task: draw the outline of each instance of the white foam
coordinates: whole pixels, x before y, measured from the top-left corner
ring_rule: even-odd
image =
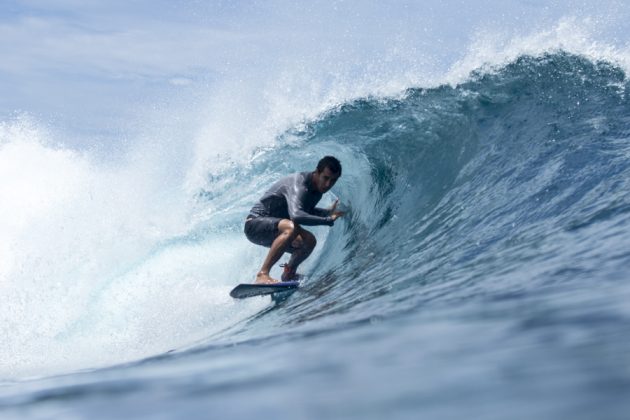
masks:
[[[469,44],[462,46],[459,57],[446,66],[419,44],[419,40],[402,35],[388,37],[387,49],[379,45],[381,55],[367,57],[352,49],[338,51],[333,48],[318,48],[306,42],[305,51],[291,51],[289,57],[278,55],[266,59],[264,67],[255,72],[239,71],[228,75],[208,93],[208,101],[197,110],[202,117],[194,138],[195,161],[187,175],[190,192],[206,185],[207,174],[228,161],[237,165],[246,165],[256,149],[277,146],[278,134],[305,121],[311,121],[331,109],[355,99],[369,97],[401,97],[409,87],[433,87],[445,84],[455,85],[468,79],[472,71],[483,69],[490,71],[505,65],[523,55],[539,56],[548,52],[564,51],[584,56],[594,61],[605,60],[620,66],[625,70],[630,69],[630,50],[627,44],[613,45],[602,39],[602,26],[612,25],[613,17],[576,17],[569,14],[547,25],[537,22],[529,28],[518,33],[497,27],[483,27],[472,32]]]
[[[188,344],[256,312],[262,304],[238,305],[228,297],[229,286],[242,275],[243,241],[233,240],[227,235],[204,242],[163,246],[164,242],[188,231],[186,194],[176,190],[156,158],[147,152],[140,161],[133,161],[134,154],[120,166],[102,165],[83,153],[54,146],[50,134],[27,117],[0,125],[0,267],[0,327],[4,343],[0,351],[0,377],[17,377],[48,374],[122,362],[159,353]]]
[[[487,30],[478,31],[475,36],[464,57],[453,65],[443,81],[453,85],[465,81],[473,70],[485,69],[489,71],[507,64],[524,55],[536,56],[561,51],[583,56],[593,61],[603,60],[619,66],[627,72],[630,68],[630,50],[627,45],[624,47],[614,46],[598,40],[597,33],[602,22],[589,18],[564,17],[548,29],[536,30],[524,35],[508,35],[504,33]]]

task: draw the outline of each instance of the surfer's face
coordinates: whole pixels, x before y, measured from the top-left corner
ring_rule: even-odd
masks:
[[[334,186],[340,175],[334,173],[326,166],[322,172],[315,170],[313,177],[313,183],[315,187],[319,192],[323,194],[330,190]]]

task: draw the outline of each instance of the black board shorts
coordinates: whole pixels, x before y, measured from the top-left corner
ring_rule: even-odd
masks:
[[[279,223],[282,219],[277,217],[259,216],[261,217],[249,218],[245,221],[244,232],[247,238],[254,244],[270,247],[279,233],[278,227]]]

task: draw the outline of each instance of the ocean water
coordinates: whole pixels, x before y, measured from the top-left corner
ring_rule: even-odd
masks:
[[[74,127],[80,106],[69,98],[68,111],[53,123],[45,123],[45,110],[10,113],[0,124],[0,417],[5,418],[338,418],[627,419],[630,412],[630,107],[627,54],[600,31],[579,32],[587,23],[565,19],[494,43],[487,27],[464,53],[454,48],[448,56],[430,55],[427,45],[391,54],[388,61],[359,69],[342,61],[331,75],[289,64],[284,56],[258,76],[239,82],[220,74],[199,92],[196,77],[170,79],[172,89],[148,110],[140,104],[87,129]],[[298,291],[277,301],[264,296],[235,302],[227,294],[237,283],[251,281],[266,252],[243,238],[243,220],[255,200],[279,176],[313,168],[322,155],[335,154],[343,164],[343,176],[321,206],[339,199],[347,215],[332,228],[314,227],[319,246],[302,268],[306,278]],[[415,66],[427,61],[439,69],[431,77]],[[89,119],[96,99],[91,98],[85,108]]]

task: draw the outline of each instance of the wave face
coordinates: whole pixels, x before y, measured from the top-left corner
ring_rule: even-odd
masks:
[[[429,89],[410,89],[401,99],[363,99],[343,105],[301,129],[285,134],[291,145],[258,158],[249,176],[256,177],[262,165],[282,167],[288,161],[293,169],[304,167],[326,152],[339,156],[344,165],[344,174],[336,192],[349,210],[347,221],[331,230],[314,270],[313,290],[327,288],[311,309],[319,315],[342,312],[360,317],[381,315],[408,307],[418,308],[433,300],[486,299],[537,293],[548,287],[613,284],[626,278],[625,269],[629,260],[628,220],[630,207],[628,168],[629,103],[626,95],[627,81],[623,71],[605,62],[594,62],[564,52],[535,57],[523,56],[503,68],[474,73],[470,81],[454,87],[445,86]],[[369,309],[351,309],[373,299]]]
[[[459,418],[462,407],[439,402],[470,400],[473,416],[496,418],[565,415],[589,418],[579,406],[598,407],[604,417],[615,418],[627,408],[622,395],[630,389],[629,372],[618,372],[618,364],[630,350],[624,331],[630,326],[628,271],[630,264],[630,104],[626,95],[628,82],[624,72],[613,65],[557,51],[537,57],[523,56],[503,67],[478,71],[462,85],[409,90],[400,98],[368,98],[345,104],[309,123],[283,134],[284,147],[261,151],[247,168],[231,173],[226,193],[247,209],[246,203],[276,176],[310,167],[324,154],[334,154],[344,163],[344,173],[335,191],[349,211],[346,219],[329,231],[319,230],[321,249],[307,268],[308,280],[299,292],[266,313],[215,337],[213,343],[255,342],[257,351],[242,351],[252,357],[275,361],[279,372],[289,378],[270,386],[270,391],[285,395],[298,387],[320,403],[358,408],[354,415],[380,416],[392,411],[429,412],[439,417]],[[248,360],[242,370],[258,372],[269,380],[276,376]],[[208,191],[207,202],[219,204],[226,198]],[[209,356],[222,353],[212,343],[201,347]],[[281,362],[297,353],[302,363]],[[369,413],[360,410],[369,395]],[[234,219],[234,229],[240,229],[240,220]],[[222,178],[211,173],[213,183]],[[330,390],[323,384],[338,384]]]
[[[630,263],[630,111],[625,72],[614,65],[561,51],[537,56],[522,56],[503,67],[478,70],[464,84],[410,89],[398,98],[370,97],[346,103],[281,134],[275,147],[259,148],[245,164],[228,160],[206,173],[206,186],[196,196],[194,221],[186,233],[162,239],[144,259],[82,294],[86,309],[50,336],[56,341],[88,350],[97,331],[99,352],[128,351],[120,360],[159,355],[150,359],[59,383],[37,385],[37,390],[4,398],[19,407],[69,395],[94,396],[132,392],[135,403],[156,403],[148,379],[160,375],[161,394],[175,398],[190,390],[186,404],[227,414],[250,415],[254,407],[265,406],[274,417],[293,418],[303,413],[300,405],[269,406],[270,397],[282,395],[309,402],[312,412],[378,419],[389,413],[430,413],[431,417],[459,418],[464,402],[472,417],[499,418],[563,417],[588,418],[592,413],[582,407],[598,407],[598,417],[616,418],[628,408],[624,397],[630,389],[630,374],[619,367],[630,350],[627,333],[630,322],[628,270]],[[230,287],[253,276],[266,251],[247,243],[242,234],[242,220],[257,197],[280,175],[312,168],[325,153],[339,157],[345,169],[334,191],[349,213],[331,229],[315,227],[320,245],[303,268],[308,278],[298,292],[270,306],[264,299],[233,302],[225,297]],[[80,368],[111,364],[114,359],[103,357]],[[135,353],[128,343],[150,343]],[[264,392],[250,392],[258,383],[265,383]],[[150,325],[155,331],[138,335]],[[222,395],[208,402],[207,395]]]

